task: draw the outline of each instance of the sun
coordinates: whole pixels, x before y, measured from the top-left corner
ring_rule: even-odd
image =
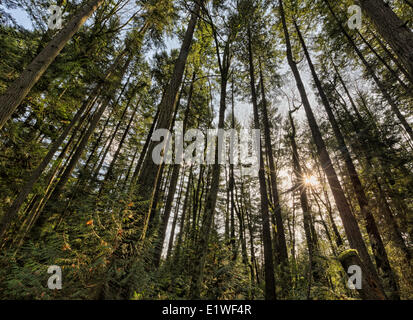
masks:
[[[308,175],[304,177],[304,183],[305,185],[314,187],[315,186],[319,183],[318,182],[315,176],[309,175]]]

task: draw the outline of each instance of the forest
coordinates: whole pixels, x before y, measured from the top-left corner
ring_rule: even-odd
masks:
[[[413,300],[413,0],[0,0],[0,300]]]

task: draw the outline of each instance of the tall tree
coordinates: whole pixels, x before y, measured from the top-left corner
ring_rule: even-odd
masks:
[[[258,172],[261,197],[261,211],[263,223],[264,260],[265,266],[265,296],[267,300],[272,300],[276,299],[274,270],[273,257],[273,252],[270,228],[269,209],[267,187],[265,178],[263,153],[261,148],[259,151],[259,174]],[[258,110],[258,104],[256,91],[255,74],[252,43],[252,34],[250,25],[248,25],[248,49],[249,63],[250,83],[254,117],[254,128],[260,131],[260,122]]]
[[[399,299],[398,286],[394,273],[390,265],[384,245],[381,237],[374,217],[369,207],[369,203],[364,189],[362,185],[351,156],[332,110],[329,100],[325,92],[315,69],[304,39],[296,20],[293,22],[309,66],[321,100],[327,114],[336,139],[337,140],[339,149],[345,162],[346,168],[350,177],[354,191],[358,201],[361,212],[362,212],[366,222],[366,228],[369,236],[370,242],[374,255],[377,267],[386,279],[393,296],[395,299]]]
[[[296,82],[306,114],[315,144],[316,144],[318,156],[322,167],[326,175],[345,229],[350,246],[358,251],[362,260],[366,267],[372,275],[372,279],[376,280],[376,287],[381,288],[381,284],[377,276],[377,273],[368,253],[358,225],[348,203],[327,150],[319,128],[315,118],[299,71],[296,63],[293,58],[289,34],[282,0],[279,0],[279,10],[285,37],[288,63],[294,75]],[[382,289],[379,295],[377,299],[385,299],[385,295]]]

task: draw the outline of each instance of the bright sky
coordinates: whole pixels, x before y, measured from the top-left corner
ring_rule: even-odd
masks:
[[[4,6],[0,5],[6,12],[13,16],[17,23],[24,27],[25,28],[30,30],[33,29],[33,26],[31,21],[25,10],[19,9],[15,9],[9,10],[11,9],[6,9]]]

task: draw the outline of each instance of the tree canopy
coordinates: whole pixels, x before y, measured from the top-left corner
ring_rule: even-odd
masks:
[[[312,1],[300,0],[91,0],[85,1],[5,0],[0,3],[0,233],[0,299],[93,299],[334,300],[413,300],[412,254],[413,228],[413,58],[412,2],[407,0]],[[60,290],[51,290],[48,284],[50,266],[56,266],[64,276]],[[351,277],[354,270],[361,278]]]

